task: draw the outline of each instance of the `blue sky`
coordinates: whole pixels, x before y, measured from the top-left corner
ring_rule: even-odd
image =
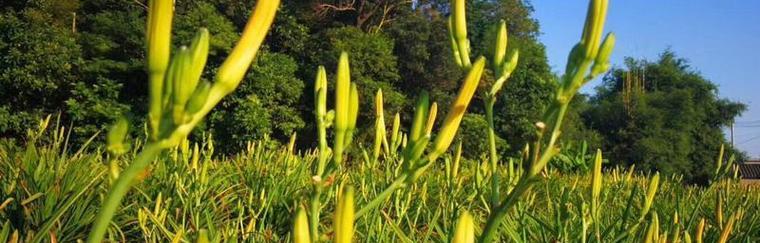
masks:
[[[689,60],[692,67],[700,71],[703,76],[719,86],[719,96],[747,104],[749,109],[737,121],[735,140],[738,147],[756,158],[760,158],[760,1],[752,0],[611,0],[608,12],[607,26],[604,32],[613,31],[617,36],[616,48],[612,58],[613,65],[621,66],[623,58],[627,56],[655,60],[661,52],[669,47],[678,55]],[[584,0],[532,0],[535,10],[534,16],[541,25],[541,41],[546,45],[549,61],[554,71],[559,72],[565,65],[567,54],[580,37],[588,1]],[[589,94],[600,81],[595,80],[583,91]]]

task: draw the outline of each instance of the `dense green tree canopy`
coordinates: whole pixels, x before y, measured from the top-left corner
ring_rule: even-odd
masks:
[[[689,66],[686,60],[677,56],[673,52],[665,51],[656,62],[628,59],[626,69],[614,69],[605,79],[603,85],[598,87],[597,94],[591,101],[593,105],[584,115],[586,124],[601,134],[604,139],[602,146],[613,162],[628,164],[636,163],[639,168],[647,170],[656,170],[669,174],[678,173],[685,174],[688,180],[699,182],[705,182],[714,169],[714,161],[721,145],[727,143],[721,129],[729,125],[746,107],[741,104],[722,99],[717,96],[717,87]]]

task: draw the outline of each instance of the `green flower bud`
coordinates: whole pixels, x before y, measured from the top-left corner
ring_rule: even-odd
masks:
[[[430,136],[432,132],[433,127],[436,119],[437,113],[437,104],[435,101],[431,106],[429,111],[427,123],[425,131],[425,136]]]
[[[316,78],[314,87],[316,100],[315,107],[316,114],[319,119],[323,119],[323,116],[325,116],[327,108],[326,107],[326,101],[327,83],[326,72],[324,66],[319,66]]]
[[[187,47],[183,46],[180,49],[176,57],[177,63],[173,77],[172,84],[172,102],[173,106],[172,112],[175,124],[182,124],[184,121],[184,108],[193,90],[192,89],[188,90],[187,86],[192,83],[189,81],[191,72],[192,62],[190,51]]]
[[[592,191],[591,195],[592,201],[592,211],[595,215],[598,213],[599,201],[599,197],[601,192],[602,184],[602,154],[601,150],[597,150],[596,156],[595,157],[593,170],[592,175]]]
[[[415,112],[409,136],[410,142],[414,143],[421,137],[423,136],[428,114],[429,112],[428,110],[430,105],[429,102],[429,96],[427,92],[423,90],[419,95],[416,103]]]
[[[510,59],[502,64],[500,71],[499,77],[492,87],[490,91],[490,95],[495,96],[500,90],[506,82],[516,68],[519,58],[519,50],[516,49],[511,52]]]
[[[373,155],[373,157],[376,161],[379,156],[381,151],[381,147],[384,142],[386,138],[386,130],[384,118],[383,99],[382,90],[378,88],[375,98],[375,109],[376,113],[375,130],[375,137]]]
[[[207,29],[201,28],[196,35],[189,48],[189,54],[191,62],[188,68],[188,75],[181,89],[182,95],[189,95],[193,93],[200,79],[207,60],[209,45],[209,33]]]
[[[187,104],[185,108],[186,114],[193,115],[199,111],[205,104],[207,100],[209,92],[211,88],[211,84],[209,82],[203,81],[196,88]]]
[[[616,39],[614,33],[609,33],[605,38],[602,44],[594,62],[591,73],[593,77],[603,73],[607,71],[610,67],[609,59],[614,48],[615,43]]]
[[[129,124],[128,120],[124,117],[120,117],[111,127],[108,132],[107,137],[107,150],[113,154],[120,155],[126,153],[129,148],[129,144],[125,144],[125,139],[127,135],[129,128]]]
[[[645,199],[644,206],[642,207],[641,214],[642,219],[649,211],[654,200],[654,198],[658,189],[659,181],[659,173],[656,173],[652,178],[649,185],[647,189],[647,193]]]
[[[350,88],[349,103],[348,126],[347,126],[345,143],[347,147],[352,143],[353,135],[355,129],[359,111],[359,92],[355,84],[356,83],[351,83]]]
[[[501,20],[500,24],[497,26],[496,31],[495,39],[493,45],[493,66],[498,72],[500,67],[502,67],[506,53],[508,41],[508,36],[506,24],[505,20]],[[501,75],[497,73],[497,76],[501,76]]]
[[[149,75],[149,122],[151,129],[151,137],[156,138],[162,111],[162,97],[164,86],[164,77],[170,61],[171,36],[171,32],[173,13],[173,1],[167,0],[150,0],[149,3],[146,32],[147,48],[147,68]]]
[[[453,23],[453,17],[450,16],[447,21],[448,25],[450,41],[453,56],[456,64],[461,67],[463,64],[461,58],[461,57],[456,39],[454,35]]]
[[[456,41],[457,48],[459,52],[461,61],[463,67],[467,68],[471,66],[469,54],[469,41],[467,38],[467,28],[466,15],[465,0],[452,0],[451,6],[453,18],[452,23],[453,35]]]

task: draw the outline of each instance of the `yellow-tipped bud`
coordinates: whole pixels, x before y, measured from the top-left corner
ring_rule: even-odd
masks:
[[[473,219],[469,212],[463,211],[460,215],[456,225],[456,228],[452,239],[452,243],[474,243],[475,239],[474,224]]]
[[[435,140],[433,152],[429,155],[429,162],[433,161],[447,150],[454,138],[468,106],[476,90],[481,78],[485,65],[485,58],[480,57],[470,70],[463,83],[456,98],[452,104],[441,128]]]
[[[257,1],[256,5],[251,16],[242,33],[241,38],[228,57],[220,67],[217,73],[216,79],[216,83],[225,93],[229,93],[237,87],[250,66],[273,21],[281,0],[267,0],[265,1]]]
[[[497,26],[493,49],[493,68],[498,69],[502,67],[506,53],[508,41],[508,35],[506,23],[504,20],[501,20],[500,24]]]
[[[306,213],[303,207],[299,207],[299,208],[294,219],[292,232],[293,242],[298,243],[309,243],[311,242],[310,238],[308,222]]]
[[[338,197],[338,201],[334,217],[334,231],[335,235],[334,242],[339,243],[350,243],[354,232],[353,224],[354,220],[354,190],[351,186],[347,186]]]
[[[349,119],[350,93],[351,87],[349,62],[347,53],[343,52],[339,58],[335,92],[335,113],[336,111],[335,126],[336,130],[344,130],[348,128]]]
[[[173,109],[172,111],[175,124],[182,124],[184,121],[184,108],[193,90],[191,88],[188,93],[187,87],[191,82],[189,81],[191,72],[192,62],[190,51],[187,47],[182,46],[176,56],[176,61],[175,72],[173,75],[171,83],[172,89],[172,99]]]

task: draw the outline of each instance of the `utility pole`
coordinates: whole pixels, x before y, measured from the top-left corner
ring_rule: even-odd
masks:
[[[730,136],[731,146],[733,147],[735,146],[734,141],[734,122],[732,122],[730,126]]]

